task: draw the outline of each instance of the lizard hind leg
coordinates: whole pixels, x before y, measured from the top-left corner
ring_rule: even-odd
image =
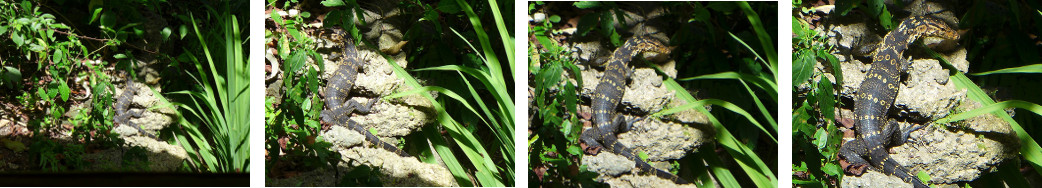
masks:
[[[885,145],[890,146],[898,146],[903,144],[907,141],[910,136],[911,132],[918,130],[926,126],[924,125],[914,125],[914,124],[907,128],[901,129],[900,125],[894,120],[890,119],[887,124],[889,125],[884,129],[883,133],[887,139]]]
[[[840,148],[840,155],[846,159],[852,165],[869,165],[868,161],[862,156],[866,156],[868,153],[867,148],[865,144],[865,140],[860,138],[856,138],[858,139],[852,140],[842,144]]]
[[[379,99],[370,99],[369,101],[364,104],[358,102],[353,100],[346,100],[346,102],[341,106],[345,108],[342,113],[349,114],[355,112],[356,112],[364,114],[372,113],[373,112],[373,108],[372,108]]]
[[[625,123],[620,126],[619,129],[620,132],[627,132],[631,131],[636,123],[637,122],[643,121],[645,118],[646,117],[638,117],[640,118],[635,118],[629,121],[625,121]]]
[[[619,132],[624,132],[629,131],[632,125],[630,122],[625,121],[625,118],[621,115],[615,114],[611,122],[605,125],[602,125],[605,127],[600,127],[602,131],[607,131],[605,135],[617,136]]]
[[[894,141],[892,141],[894,145],[899,145],[903,144],[907,142],[909,138],[911,133],[927,126],[928,125],[922,124],[924,125],[914,125],[914,124],[909,127],[905,129],[900,131],[896,131],[895,134],[896,134],[893,139],[898,139]]]
[[[598,153],[599,149],[604,147],[600,143],[600,130],[596,128],[590,128],[581,132],[580,137],[581,141],[587,145],[586,153],[591,155]]]

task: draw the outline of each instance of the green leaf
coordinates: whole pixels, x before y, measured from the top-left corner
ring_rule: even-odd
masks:
[[[99,17],[103,11],[103,7],[97,7],[95,8],[91,7],[93,8],[91,17],[89,22],[87,23],[89,24],[93,24]]]
[[[184,38],[187,34],[188,30],[187,32],[187,27],[184,25],[180,25],[179,28],[179,34],[181,39],[185,39]]]
[[[816,130],[813,136],[815,140],[811,141],[816,145],[817,149],[821,150],[827,146],[828,134],[824,129],[816,129]]]
[[[888,29],[889,30],[894,28],[894,24],[892,21],[892,17],[893,17],[890,13],[890,12],[883,9],[883,12],[879,15],[880,23],[883,27]]]
[[[821,79],[818,83],[818,91],[817,96],[818,94],[817,100],[818,99],[819,108],[826,119],[834,119],[835,97],[833,94],[833,84],[826,79]]]
[[[13,43],[14,41],[18,48],[19,47],[23,46],[25,43],[25,39],[17,32],[13,32],[12,35],[12,39]]]
[[[546,48],[548,52],[556,52],[558,51],[560,47],[552,40],[548,37],[544,35],[538,34],[535,35],[535,36],[538,42],[544,46],[544,48]]]
[[[112,15],[115,13],[109,12],[104,12],[103,14],[102,12],[100,23],[103,28],[110,29],[116,29],[115,25],[117,21],[116,15]]]
[[[839,176],[843,173],[842,168],[838,165],[834,163],[828,163],[821,169],[827,174],[833,176]]]
[[[49,94],[48,96],[47,92],[44,87],[38,87],[36,93],[37,97],[45,99],[50,99]]]
[[[598,7],[602,5],[601,2],[593,1],[583,1],[579,2],[575,2],[573,5],[578,8],[581,9],[586,9]]]
[[[327,7],[343,6],[347,6],[346,5],[343,1],[344,0],[325,0],[321,2],[321,4]]]
[[[132,30],[135,35],[135,36],[140,37],[141,37],[145,34],[144,30],[140,29],[136,27],[135,27],[133,28],[132,29]]]
[[[929,182],[930,179],[931,181],[931,178],[927,172],[925,171],[920,171],[918,172],[916,177],[921,181],[924,182]]]
[[[551,15],[553,16],[550,16],[549,20],[554,23],[558,23],[560,22],[562,18],[560,16],[556,15]]]
[[[47,49],[45,46],[35,43],[29,43],[29,50],[35,52],[43,52]],[[47,44],[45,43],[40,43],[43,44]]]
[[[285,62],[286,70],[285,68],[286,73],[291,75],[296,73],[306,62],[306,53],[303,51],[293,51],[290,55],[290,56]]]
[[[168,27],[164,27],[161,31],[160,33],[163,41],[168,41],[169,37],[172,33],[172,30]]]
[[[62,101],[67,101],[69,97],[70,93],[70,89],[65,81],[60,81],[58,84],[58,88]]]
[[[566,151],[572,155],[573,155],[577,156],[582,154],[583,153],[580,147],[579,147],[575,145],[570,145],[567,149]]]
[[[113,58],[118,59],[123,59],[127,58],[127,55],[121,53],[119,54],[115,54],[113,57]]]
[[[32,2],[28,1],[23,0],[21,3],[22,9],[27,10],[33,10],[31,4],[31,3]]]
[[[821,58],[825,59],[831,66],[833,70],[833,75],[836,80],[836,85],[842,85],[843,83],[843,77],[842,68],[838,60],[834,55],[829,53],[824,50],[818,50],[817,53],[818,57]]]
[[[793,62],[792,75],[793,75],[791,83],[795,86],[803,83],[807,81],[812,75],[814,67],[815,62],[815,57],[810,53],[806,53],[806,51],[800,51],[804,53],[797,53],[797,59]]]
[[[15,88],[15,86],[20,86],[22,77],[22,75],[19,70],[13,67],[8,66],[4,66],[2,71],[0,71],[0,78],[2,78],[5,85],[8,85],[9,88]]]
[[[65,57],[64,50],[65,49],[60,48],[57,48],[52,56],[52,61],[57,64],[61,64],[61,61],[62,63]]]

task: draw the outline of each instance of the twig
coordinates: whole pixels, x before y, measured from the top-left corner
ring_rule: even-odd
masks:
[[[55,29],[47,29],[58,33],[63,34],[68,36],[72,36],[77,38],[84,39],[101,42],[106,43],[111,40],[114,40],[112,39],[101,39],[90,37],[84,36],[80,36],[75,34],[62,31]],[[158,52],[145,49],[128,43],[124,43],[125,45],[135,49],[150,53],[151,54],[158,54]],[[95,52],[97,51],[96,49]]]

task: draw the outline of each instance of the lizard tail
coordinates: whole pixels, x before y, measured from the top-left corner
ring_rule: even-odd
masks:
[[[661,178],[670,180],[677,184],[687,184],[688,182],[669,172],[653,167],[649,164],[645,162],[638,157],[628,148],[620,143],[615,142],[613,147],[619,150],[619,152],[616,152],[634,161],[638,167],[641,171],[649,172]]]
[[[902,180],[911,184],[916,188],[930,188],[925,183],[919,180],[919,179],[912,175],[904,168],[898,163],[887,155],[884,159],[882,167],[885,174],[892,176],[896,176],[902,179]]]
[[[348,127],[351,129],[361,133],[365,135],[367,141],[384,149],[397,154],[402,157],[410,157],[412,156],[400,149],[393,145],[383,141],[378,137],[367,131],[361,126],[356,123],[352,120],[348,120]]]

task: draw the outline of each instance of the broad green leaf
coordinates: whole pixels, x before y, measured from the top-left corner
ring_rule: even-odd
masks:
[[[296,74],[297,71],[302,67],[303,67],[306,62],[306,53],[303,51],[292,51],[289,58],[285,60],[285,70],[287,74]]]
[[[184,25],[180,25],[179,28],[179,34],[181,39],[185,39],[184,38],[187,34],[188,30],[187,32],[187,27]]]
[[[19,47],[23,46],[25,44],[25,40],[24,37],[17,32],[13,32],[11,38],[12,36],[11,40]]]
[[[833,84],[826,79],[823,79],[818,82],[818,88],[817,97],[820,111],[825,116],[823,117],[830,120],[834,118],[835,114],[834,110],[835,106],[835,97],[833,94]]]
[[[562,18],[560,16],[556,15],[553,15],[549,17],[549,20],[554,23],[558,23],[560,22]]]
[[[52,56],[52,60],[54,63],[61,64],[65,58],[64,50],[61,48],[57,48]]]
[[[103,11],[104,8],[102,7],[92,7],[92,12],[90,20],[88,23],[89,24],[94,24],[95,20],[96,22],[97,20]]]
[[[7,85],[9,89],[10,88],[14,88],[21,85],[22,75],[19,70],[13,67],[8,66],[4,66],[2,71],[0,71],[0,76],[3,80],[3,84]]]
[[[602,5],[601,2],[595,1],[581,1],[579,2],[575,2],[573,5],[578,8],[581,9],[586,9],[598,7]]]
[[[805,53],[797,53],[796,56],[797,60],[793,61],[792,74],[793,76],[792,85],[796,86],[803,83],[807,82],[810,78],[814,72],[815,58],[811,53],[806,53],[806,51],[801,51]]]
[[[67,101],[69,97],[70,93],[70,89],[65,81],[60,81],[58,84],[58,90],[63,101]]]
[[[167,41],[169,40],[169,36],[172,34],[172,30],[168,27],[164,27],[161,31],[160,33],[163,41]]]
[[[327,7],[343,6],[347,6],[346,5],[343,0],[324,0],[320,3],[323,5]]]
[[[115,25],[117,21],[116,15],[112,15],[115,13],[109,12],[103,12],[101,16],[101,18],[100,23],[103,28],[108,29],[116,29]]]
[[[818,57],[821,58],[825,59],[831,66],[833,70],[833,75],[836,80],[836,85],[842,85],[843,83],[843,77],[842,68],[838,60],[834,55],[827,52],[823,50],[819,50],[816,52]]]
[[[834,176],[840,176],[843,172],[842,167],[834,163],[827,163],[822,169],[826,174]]]

